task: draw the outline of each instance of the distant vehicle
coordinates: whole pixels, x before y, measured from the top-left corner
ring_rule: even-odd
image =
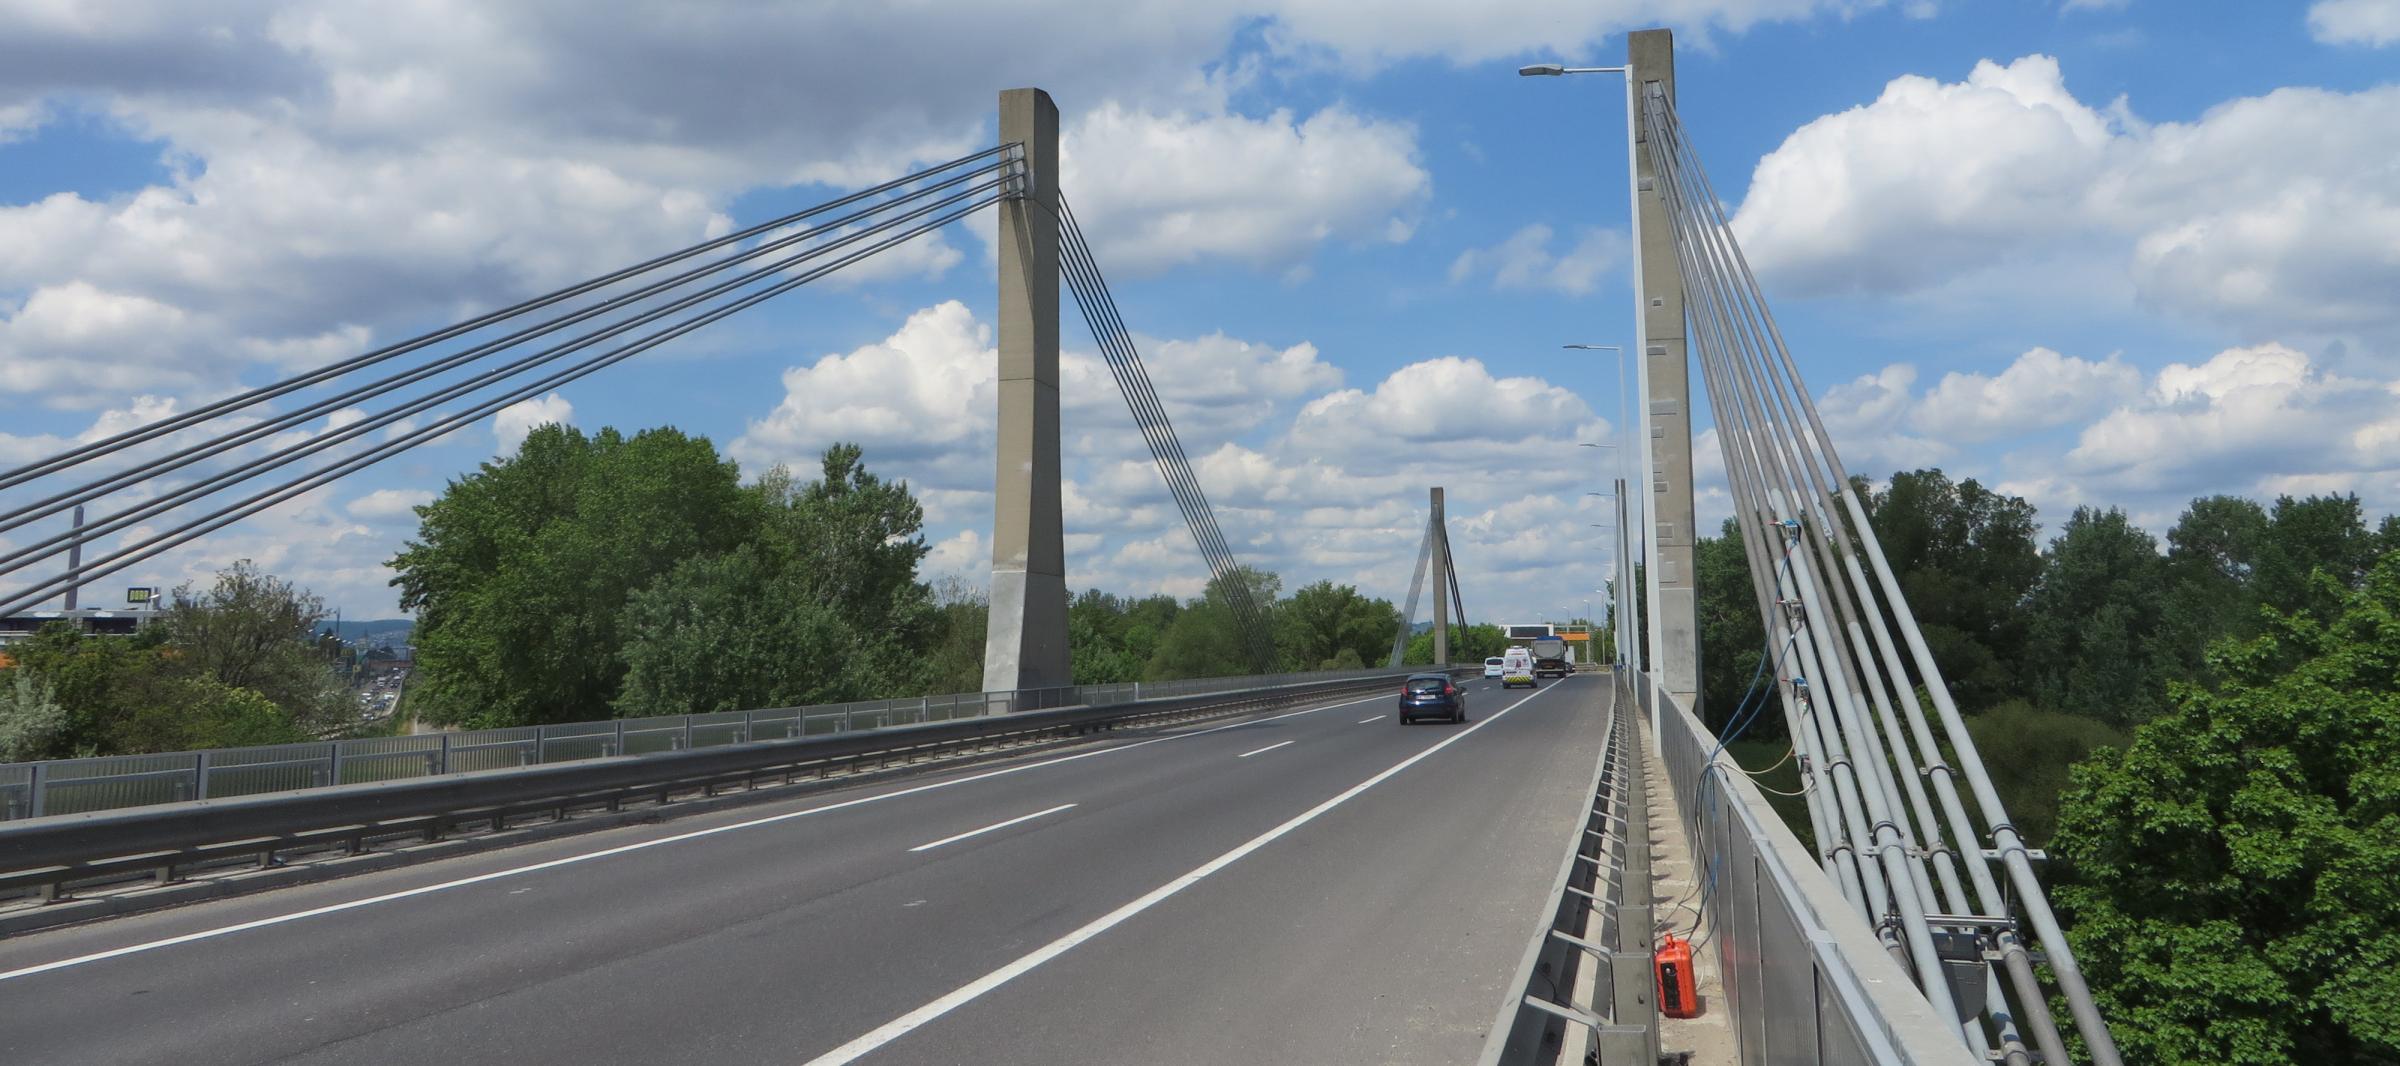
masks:
[[[1537,677],[1552,677],[1563,678],[1573,671],[1567,659],[1567,648],[1564,641],[1554,637],[1543,637],[1530,641],[1530,653],[1534,662],[1534,671]]]
[[[1405,681],[1399,702],[1398,717],[1402,725],[1410,724],[1418,718],[1440,717],[1460,724],[1467,720],[1465,696],[1448,675],[1440,673],[1423,673],[1409,676]]]
[[[1499,657],[1485,658],[1483,676],[1487,678],[1500,678],[1503,674],[1504,659]]]
[[[1511,647],[1503,653],[1502,682],[1504,688],[1513,687],[1520,684],[1535,688],[1537,684],[1534,658],[1528,649],[1523,647]]]

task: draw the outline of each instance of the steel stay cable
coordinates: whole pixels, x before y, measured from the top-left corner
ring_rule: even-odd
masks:
[[[1726,301],[1723,266],[1716,254],[1716,234],[1691,212],[1688,187],[1689,149],[1669,131],[1661,131],[1660,141],[1675,162],[1663,191],[1677,200],[1684,222],[1694,228],[1690,243],[1698,246],[1707,298],[1717,310],[1720,325],[1731,319],[1740,325],[1723,343],[1723,375],[1730,385],[1729,400],[1764,429],[1765,438],[1774,443],[1774,464],[1781,490],[1797,509],[1801,530],[1836,597],[1826,620],[1850,638],[1848,648],[1835,643],[1835,666],[1843,671],[1844,687],[1869,694],[1885,731],[1869,730],[1854,739],[1853,750],[1876,760],[1870,770],[1883,795],[1883,810],[1901,816],[1892,821],[1912,856],[1920,838],[1932,841],[1938,858],[1946,859],[1937,823],[1932,822],[1915,777],[1894,771],[1886,744],[1901,749],[1897,762],[1906,767],[1905,737],[1898,731],[1878,673],[1858,660],[1869,653],[1822,532],[1804,506],[1815,495],[1801,490],[1791,475],[1794,458],[1787,449],[1786,431],[1745,374],[1747,346],[1755,340],[1746,317],[1734,313],[1738,306]],[[1905,819],[1910,809],[1894,787],[1895,776],[1905,779],[1927,832],[1914,833]],[[1923,906],[1939,907],[1922,862],[1912,858]],[[1939,873],[1958,913],[1965,910],[1965,899],[1957,890],[1955,873],[1943,862]],[[1869,677],[1863,683],[1859,671],[1863,664]]]
[[[671,263],[898,188],[959,165],[1013,150],[1014,144],[1003,144],[939,164],[918,172],[563,288],[459,323],[221,400],[194,410],[83,445],[60,454],[0,472],[0,489],[107,454],[346,373],[593,291]]]
[[[1986,973],[1986,1000],[2000,1038],[2000,1046],[2009,1061],[2021,1063],[2029,1060],[2017,1034],[2012,1015],[2006,1008],[2006,1000],[2001,996],[1996,974]],[[1954,872],[1949,868],[1948,857],[1938,846],[1935,855],[1944,893],[1951,900],[1951,913],[1972,913],[1957,886]],[[1924,806],[1922,792],[1913,775],[1898,775],[1909,788],[1915,811],[1921,824],[1938,827],[1938,823],[1931,820],[1931,812]],[[1888,704],[1883,701],[1879,688],[1875,693],[1877,710],[1896,750],[1905,744],[1896,724],[1892,722]],[[1863,656],[1871,654],[1864,650],[1863,638],[1858,631],[1854,616],[1849,623],[1849,633],[1855,654]],[[2036,1012],[2036,1036],[2053,1031],[2047,1019]],[[1986,1038],[1979,1028],[1969,1027],[1964,1030],[1972,1043],[1981,1044]],[[2026,987],[2031,978],[2029,969],[2020,975],[2012,964],[2012,980],[2021,977],[2020,988]],[[1893,810],[1907,810],[1897,796],[1889,796],[1887,783],[1887,802]],[[1813,538],[1820,560],[1830,567],[1832,563],[1823,556],[1824,547],[1821,539]],[[1756,403],[1755,394],[1745,389],[1738,389],[1750,403]],[[1926,905],[1931,909],[1930,891],[1920,882],[1920,892],[1927,896]],[[1712,273],[1712,283],[1722,284],[1722,278]],[[1837,593],[1843,589],[1837,578],[1833,583]],[[1745,321],[1743,333],[1752,333]],[[1846,613],[1849,609],[1846,601],[1840,608]],[[1719,234],[1711,233],[1712,243]],[[1870,659],[1867,665],[1874,665]]]
[[[1880,744],[1850,682],[1845,649],[1825,626],[1810,625],[1808,631],[1819,646],[1820,660],[1830,668],[1817,678],[1817,687],[1828,695],[1843,729],[1842,750],[1849,754],[1849,777],[1836,776],[1837,787],[1851,782],[1871,827],[1857,825],[1861,808],[1846,809],[1857,837],[1872,844],[1890,893],[1874,893],[1877,904],[1896,907],[1906,949],[1922,993],[1941,1016],[1955,1016],[1955,1003],[1929,926],[1925,872],[1910,853],[1908,840],[1890,805],[1893,796]],[[1677,166],[1662,170],[1661,194],[1678,201],[1668,217],[1687,224],[1695,217],[1676,194]],[[1793,557],[1792,568],[1805,605],[1816,600],[1819,588],[1805,557]],[[1663,125],[1663,99],[1653,92],[1644,106],[1655,135]],[[1690,247],[1697,241],[1689,235],[1679,235],[1678,247]],[[1785,492],[1796,500],[1807,498],[1791,492],[1786,472]],[[1981,1044],[1979,1036],[1966,1043]],[[1803,537],[1809,525],[1802,521]]]
[[[1885,773],[1888,809],[1913,814],[1929,849],[1940,898],[1937,903],[1932,883],[1918,882],[1927,909],[1939,907],[1950,914],[1978,914],[1959,881],[1952,854],[1918,774],[1907,772],[1914,760],[1908,750],[1908,735],[1897,721],[1884,687],[1886,680],[1876,650],[1870,649],[1839,573],[1841,569],[1827,553],[1823,537],[1812,537],[1816,553],[1837,596],[1837,608],[1844,620],[1857,667],[1867,675],[1863,685],[1872,697],[1881,729],[1874,742],[1878,759],[1888,756],[1896,766],[1877,765]],[[1986,970],[1986,999],[2006,1061],[2019,1064],[2031,1062],[2014,1022],[2019,1013],[2007,1010],[1997,971],[2005,967],[2023,999],[2039,1004],[2023,1012],[2033,1016],[2036,1041],[2057,1058],[2063,1058],[2063,1049],[2021,949],[2011,952],[2005,947],[2001,966]],[[1720,248],[1731,239],[1719,226],[1707,228],[1713,285],[1725,283]],[[1904,700],[1914,698],[1899,681],[1906,675],[1891,656],[1888,637],[1879,642],[1882,663],[1894,672],[1889,677]],[[1698,170],[1696,155],[1672,132],[1662,139],[1683,149],[1682,170]],[[1759,403],[1756,387],[1737,373],[1738,390],[1746,393],[1751,404]],[[1743,321],[1741,351],[1759,340],[1749,321]],[[1837,538],[1834,545],[1855,582],[1857,567]],[[1906,800],[1888,793],[1894,780],[1906,788]],[[1970,1040],[1981,1042],[1985,1036],[1979,1029],[1970,1029]],[[1775,409],[1766,408],[1769,422],[1779,422]],[[1901,826],[1903,838],[1911,836],[1905,823]],[[1880,616],[1869,615],[1880,630]],[[1925,872],[1919,860],[1919,877]]]
[[[22,568],[25,561],[69,536],[86,543],[300,459],[320,453],[435,406],[535,368],[602,341],[656,321],[911,220],[971,198],[1004,183],[998,179],[786,257],[569,342],[528,355],[380,413],[285,448],[243,466],[179,488],[172,494],[145,502],[77,530],[20,548],[0,557],[0,573]]]
[[[1823,500],[1838,495],[1849,511],[1852,526],[1865,529],[1861,539],[1871,545],[1874,534],[1843,471],[1804,388],[1799,387],[1797,369],[1765,305],[1754,276],[1749,272],[1737,242],[1727,232],[1721,243],[1733,258],[1727,272],[1740,278],[1744,306],[1755,307],[1758,319],[1764,323],[1767,340],[1761,342],[1760,362],[1769,369],[1764,349],[1770,347],[1781,363],[1784,374],[1774,377],[1778,402],[1789,406],[1796,395],[1799,409],[1807,415],[1815,440],[1800,436],[1799,443],[1817,445],[1835,483],[1840,487],[1838,493],[1826,492],[1824,484],[1815,481],[1813,464],[1809,469],[1812,482]],[[1923,720],[1923,711],[1912,690],[1901,704],[1920,750],[1926,754],[1916,762],[1932,777],[1955,836],[1962,840],[1978,839],[1965,819],[1965,812]],[[2023,950],[2012,932],[2003,931],[2000,935],[2004,958],[2028,1014],[2034,1019],[2036,1037],[2053,1060],[2064,1060],[2048,1011],[2046,997],[2041,994]],[[2089,1010],[2088,991],[2079,1002],[2077,994],[2080,977],[2069,960],[2060,987],[2066,993],[2080,1029],[2090,1030],[2089,1023],[2100,1024],[2096,1012]],[[1948,693],[1920,640],[1912,640],[1912,650],[1917,652],[1920,671],[1926,674],[1938,706],[1949,704]],[[1727,225],[1722,206],[1707,185],[1706,173],[1693,155],[1689,170],[1702,189],[1701,202],[1713,205],[1713,226],[1722,233]],[[1884,628],[1881,610],[1863,612],[1872,625],[1882,657],[1893,664],[1894,677],[1906,676],[1895,660],[1898,654],[1891,646],[1888,632]],[[2012,878],[2017,879],[2039,909],[2035,914],[2037,931],[2043,934],[2048,947],[2048,931],[2043,929],[2048,906],[2041,896],[2038,884],[2024,885],[2030,878],[2030,868],[2020,871],[2011,863]],[[1907,618],[1907,606],[1880,555],[1880,547],[1875,545],[1869,560],[1877,564],[1887,598],[1894,601],[1895,613]],[[1996,897],[1988,871],[1980,861],[1965,863],[1986,908],[1992,907]],[[1855,558],[1843,552],[1852,583],[1859,587],[1860,596],[1873,600]],[[1678,117],[1669,109],[1665,114],[1669,139],[1685,144]],[[1979,758],[1970,745],[1962,749],[1962,758]],[[2113,1058],[2113,1048],[2094,1047],[2096,1052]],[[1836,548],[1847,549],[1844,539],[1836,538]],[[1895,735],[1895,748],[1905,743]],[[2022,1053],[2012,1049],[2012,1058]],[[1913,628],[1913,617],[1906,623]],[[1946,772],[1933,773],[1936,768]]]
[[[181,468],[291,428],[372,397],[382,395],[489,356],[517,344],[617,310],[687,282],[891,210],[938,191],[1005,167],[1005,163],[974,170],[775,240],[551,320],[482,343],[424,365],[312,403],[304,407],[149,461],[145,464],[27,504],[0,515],[0,533],[100,497],[127,486]],[[45,548],[76,537],[71,529],[25,548]]]
[[[2021,1016],[2031,1017],[2037,1042],[2043,1046],[2045,1055],[2056,1061],[2065,1057],[2053,1022],[2049,1015],[2046,995],[2042,993],[2024,951],[2013,932],[2004,929],[1998,934],[2004,962],[2021,1003],[2027,1005]],[[1949,816],[1953,833],[1961,840],[1976,840],[1945,774],[1934,775],[1936,791],[1943,795],[1945,813]],[[1905,706],[1921,750],[1934,753],[1919,761],[1940,768],[1938,749],[1933,748],[1922,722],[1922,710],[1911,692]],[[1980,862],[1966,864],[1987,910],[2007,904],[1992,888],[1992,881]],[[1882,631],[1881,610],[1868,613],[1881,638],[1881,646],[1890,653],[1888,634]],[[1862,596],[1866,592],[1854,558],[1848,560],[1853,583],[1862,583]],[[2022,1049],[2011,1048],[2011,1059],[2022,1059]],[[1847,478],[1837,470],[1836,478],[1847,488]],[[1751,285],[1752,298],[1757,300],[1754,281]],[[1994,1002],[2004,1002],[1994,993]],[[1806,390],[1797,390],[1804,398]]]
[[[1830,834],[1819,841],[1832,847],[1845,880],[1858,882],[1853,898],[1871,922],[1889,897],[1880,863],[1864,858],[1874,840],[1858,797],[1863,788],[1840,731],[1840,716],[1828,721],[1819,712],[1819,700],[1835,700],[1834,690],[1824,681],[1832,671],[1825,659],[1828,651],[1817,638],[1805,595],[1793,597],[1803,604],[1794,632],[1810,632],[1811,638],[1801,643],[1802,676],[1817,679],[1804,706],[1793,707],[1799,733],[1814,748],[1821,771],[1834,781],[1826,800]],[[1734,404],[1718,404],[1719,419],[1731,418],[1741,439],[1757,450],[1749,453],[1751,461],[1763,466],[1768,460],[1744,409]],[[1687,286],[1687,300],[1697,299],[1704,310],[1714,310],[1710,288],[1697,276],[1699,266],[1678,255]],[[1776,513],[1761,473],[1751,482],[1752,508],[1770,517]],[[1709,314],[1693,316],[1702,326],[1702,337],[1711,337],[1717,320]],[[1701,362],[1704,374],[1714,379],[1718,367],[1706,357]],[[1799,576],[1786,565],[1776,568],[1797,584]],[[1665,212],[1672,223],[1683,219],[1676,210]],[[1774,521],[1780,543],[1785,523]],[[1660,180],[1653,183],[1665,193],[1669,187]],[[1790,545],[1784,544],[1784,556],[1788,565]]]
[[[828,263],[565,370],[351,458],[254,495],[71,571],[0,606],[0,615],[24,610],[66,587],[113,573],[192,539],[451,432],[514,403],[581,378],[875,254],[956,221],[1003,199],[995,195]]]
[[[1220,578],[1229,604],[1261,669],[1271,664],[1271,637],[1245,581],[1237,580],[1238,568],[1150,380],[1071,209],[1062,196],[1057,216],[1061,224],[1062,266],[1125,398],[1211,568]]]
[[[1100,314],[1114,325],[1114,333],[1127,373],[1120,380],[1138,420],[1154,424],[1153,451],[1172,485],[1181,485],[1188,508],[1187,518],[1207,555],[1213,546],[1216,561],[1229,572],[1237,565],[1184,453],[1122,321],[1069,205],[1061,201],[1061,220],[1072,239],[1074,254],[1097,294]],[[1264,623],[1245,582],[1229,581],[1227,595],[1254,643],[1254,654],[1264,655]]]

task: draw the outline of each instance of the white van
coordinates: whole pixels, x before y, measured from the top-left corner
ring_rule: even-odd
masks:
[[[1524,647],[1510,647],[1504,653],[1502,657],[1501,679],[1504,688],[1513,687],[1520,684],[1530,687],[1538,687],[1534,671],[1534,660],[1529,649]]]

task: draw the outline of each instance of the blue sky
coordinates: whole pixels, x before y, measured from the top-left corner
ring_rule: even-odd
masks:
[[[1012,13],[938,2],[917,13],[734,4],[633,6],[603,15],[564,5],[127,4],[107,13],[0,3],[0,466],[179,409],[991,143],[993,92],[1018,83],[1049,87],[1064,113],[1068,198],[1077,205],[1238,554],[1299,582],[1330,577],[1395,597],[1405,587],[1427,484],[1446,485],[1470,606],[1515,618],[1573,611],[1609,568],[1600,501],[1608,463],[1575,443],[1614,435],[1614,364],[1560,343],[1624,343],[1629,331],[1622,93],[1614,78],[1519,79],[1522,62],[1621,63],[1624,30],[1665,24],[1678,32],[1679,105],[1854,471],[1934,465],[2026,495],[2054,522],[2078,505],[2120,505],[2158,531],[2197,493],[2358,492],[2376,511],[2400,507],[2400,1],[2011,3],[1725,0],[1655,3],[1102,5],[1046,0]],[[177,584],[247,556],[318,589],[356,618],[393,609],[381,564],[414,527],[408,509],[545,417],[591,428],[670,424],[710,436],[753,471],[860,439],[872,466],[918,485],[929,508],[930,572],[979,581],[989,555],[991,253],[986,219],[841,283],[813,287],[99,585]],[[1069,583],[1193,593],[1202,567],[1068,309]],[[1703,519],[1727,505],[1703,435]]]

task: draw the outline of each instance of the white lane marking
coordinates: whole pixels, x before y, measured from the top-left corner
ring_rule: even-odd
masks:
[[[1281,742],[1240,754],[1236,758],[1246,758],[1295,743],[1292,739]]]
[[[1382,715],[1377,715],[1371,717],[1359,720],[1358,724],[1366,724],[1382,720],[1386,716]]]
[[[907,849],[912,853],[921,852],[974,837],[1076,807],[1076,803],[1067,803],[1041,811],[1028,814]]]
[[[1040,761],[843,801],[599,850],[334,904],[247,921],[0,972],[0,982],[101,961],[448,890],[676,843],[999,777],[1171,741],[1200,736],[1255,723],[1280,720],[1387,698],[1380,694],[1259,719],[1253,719]]]
[[[1515,708],[1550,691],[1545,689],[1523,696],[1492,715],[1403,760],[1301,814],[1066,935],[888,1023],[810,1061],[806,1066],[840,1066],[854,1061],[1037,968],[1177,894],[1436,753],[1500,719]]]

